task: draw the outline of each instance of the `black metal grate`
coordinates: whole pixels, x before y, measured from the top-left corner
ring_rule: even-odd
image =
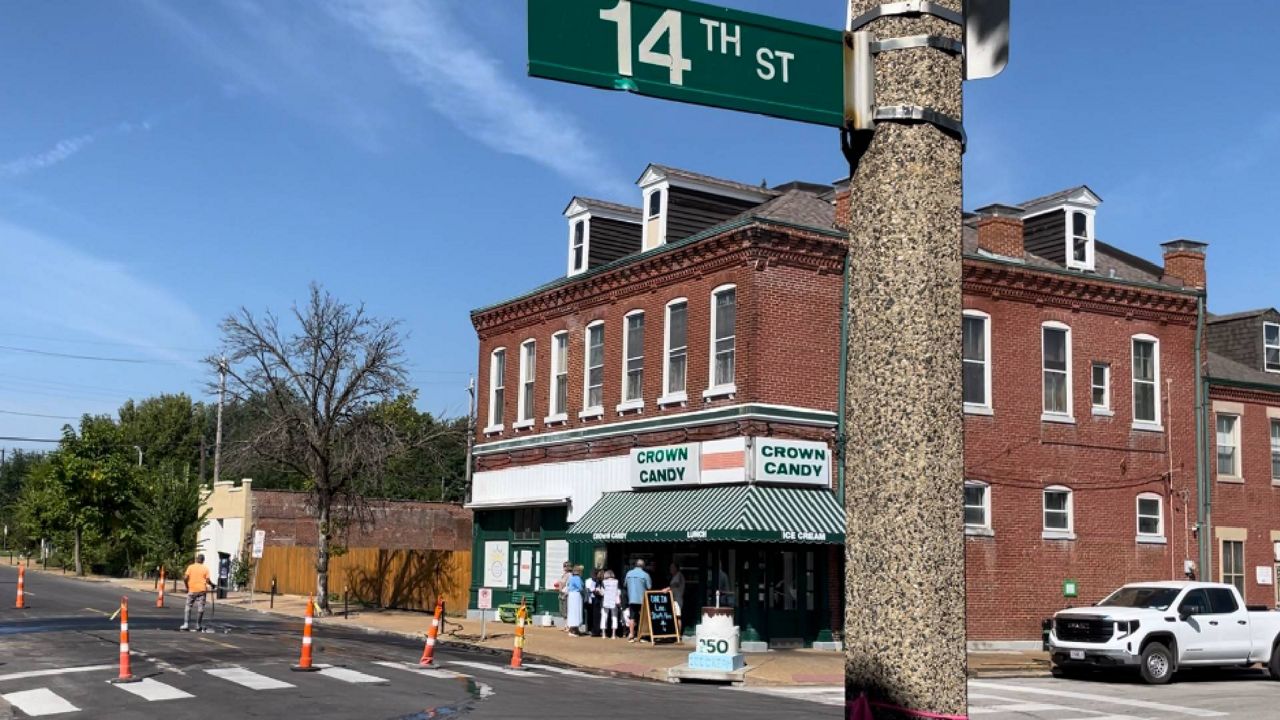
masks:
[[[1110,640],[1114,631],[1114,625],[1113,621],[1091,618],[1060,618],[1055,620],[1055,633],[1058,639],[1070,642],[1086,642],[1101,643]]]

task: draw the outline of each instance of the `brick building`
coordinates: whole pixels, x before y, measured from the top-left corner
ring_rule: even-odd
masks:
[[[1208,318],[1206,330],[1208,399],[1207,443],[1209,448],[1206,479],[1211,491],[1210,501],[1213,563],[1211,579],[1235,584],[1250,605],[1280,606],[1280,586],[1276,585],[1280,567],[1280,311],[1268,308]]]
[[[840,628],[844,482],[839,443],[842,313],[847,207],[844,187],[799,182],[755,187],[652,164],[639,179],[641,204],[636,208],[576,197],[567,207],[567,276],[472,314],[480,345],[479,416],[472,502],[475,515],[474,585],[494,587],[496,603],[523,596],[554,615],[562,561],[620,570],[634,558],[649,559],[659,588],[674,561],[688,580],[685,616],[716,597],[738,607],[738,623],[775,644],[823,641]],[[1085,602],[1126,581],[1182,576],[1184,560],[1195,557],[1186,517],[1195,514],[1195,337],[1203,283],[1203,247],[1169,243],[1162,268],[1094,239],[1098,197],[1083,186],[1015,206],[992,206],[966,218],[964,270],[966,486],[970,640],[1029,641],[1038,637],[1040,619],[1077,599],[1063,597],[1066,580]]]

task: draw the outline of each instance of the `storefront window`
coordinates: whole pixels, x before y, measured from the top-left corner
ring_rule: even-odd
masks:
[[[513,527],[515,540],[535,540],[539,537],[540,523],[540,510],[536,508],[517,508],[515,512]]]

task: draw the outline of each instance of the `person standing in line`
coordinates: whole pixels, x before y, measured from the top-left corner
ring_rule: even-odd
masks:
[[[645,569],[645,561],[641,559],[636,559],[634,568],[628,572],[624,579],[627,593],[629,614],[628,631],[628,642],[635,643],[638,639],[638,631],[640,615],[645,592],[653,587],[650,575]]]
[[[198,554],[194,563],[187,567],[184,573],[183,580],[187,596],[184,611],[184,622],[180,629],[185,631],[190,629],[190,617],[193,606],[196,610],[197,617],[196,632],[202,632],[206,595],[211,585],[210,575],[208,569],[204,564],[204,554]]]
[[[585,579],[585,598],[584,611],[586,618],[587,633],[595,638],[599,632],[599,592],[600,568],[595,568],[590,576]]]
[[[579,565],[572,568],[571,574],[566,584],[567,592],[567,622],[568,632],[574,636],[580,635],[580,629],[583,623],[584,583],[581,575],[583,567]]]
[[[670,577],[667,589],[671,592],[674,606],[673,611],[677,622],[681,622],[684,591],[685,593],[686,582],[678,564],[672,562],[669,567]]]
[[[572,564],[566,560],[562,567],[563,572],[555,586],[559,594],[559,606],[560,616],[565,619],[565,623],[564,632],[569,632],[569,626],[567,620],[568,595],[567,586],[569,579],[572,574]]]
[[[605,570],[600,590],[601,606],[601,614],[599,622],[601,635],[613,639],[621,636],[620,620],[621,596],[621,590],[613,570]]]

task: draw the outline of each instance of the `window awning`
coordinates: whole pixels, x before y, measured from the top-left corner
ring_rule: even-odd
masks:
[[[754,485],[732,485],[681,490],[606,493],[566,534],[570,542],[721,541],[759,541],[840,544],[844,542],[845,514],[833,493],[827,489],[807,489]]]
[[[540,507],[566,505],[571,501],[566,497],[544,496],[546,497],[525,497],[475,501],[464,504],[466,509],[481,510],[527,507]]]

